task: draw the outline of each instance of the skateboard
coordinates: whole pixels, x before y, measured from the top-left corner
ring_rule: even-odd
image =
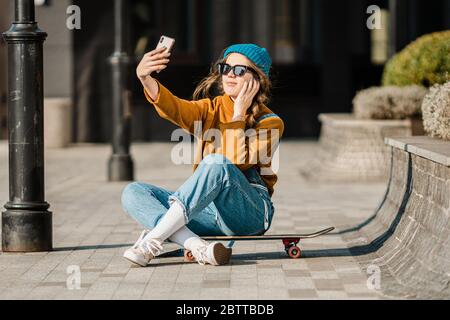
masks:
[[[249,236],[221,236],[203,237],[201,238],[207,241],[229,241],[228,247],[231,247],[235,241],[257,241],[278,240],[282,240],[285,250],[289,257],[293,259],[297,259],[301,257],[301,251],[298,245],[302,239],[308,239],[315,238],[320,236],[325,235],[331,232],[336,228],[331,227],[314,233],[306,234],[293,234],[271,235]],[[195,260],[192,254],[189,250],[184,250],[184,255],[185,261],[190,262],[196,261]]]

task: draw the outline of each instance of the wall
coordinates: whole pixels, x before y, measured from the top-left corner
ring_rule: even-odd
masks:
[[[450,299],[450,278],[448,272],[450,265],[450,150],[449,142],[429,137],[411,137],[405,138],[387,139],[387,144],[392,147],[391,177],[385,196],[375,214],[356,228],[341,230],[340,234],[349,233],[343,237],[351,244],[348,248],[354,258],[362,264],[365,269],[375,266],[380,267],[381,281],[381,290],[385,296],[404,299]]]
[[[36,19],[40,28],[44,31],[48,33],[48,37],[44,44],[44,79],[45,83],[44,92],[45,97],[71,97],[72,95],[72,42],[72,32],[66,26],[66,21],[67,17],[66,10],[72,1],[68,0],[54,0],[50,2],[50,6],[36,7]]]

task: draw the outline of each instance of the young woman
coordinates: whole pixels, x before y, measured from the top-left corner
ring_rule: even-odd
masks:
[[[274,207],[271,199],[278,176],[271,170],[273,154],[277,148],[284,129],[283,121],[267,107],[271,86],[269,75],[272,62],[267,50],[253,44],[237,44],[226,49],[212,68],[210,75],[200,83],[194,93],[194,101],[189,101],[178,98],[151,76],[155,71],[163,71],[169,62],[170,53],[166,53],[164,47],[146,54],[137,68],[137,75],[143,85],[146,98],[155,108],[159,115],[198,137],[198,127],[201,127],[199,149],[196,156],[193,175],[174,193],[157,186],[141,183],[130,183],[124,190],[122,196],[123,209],[146,229],[133,247],[124,252],[124,257],[133,263],[142,266],[147,266],[150,260],[161,253],[163,242],[167,240],[178,244],[191,251],[197,262],[201,264],[222,265],[229,262],[232,251],[218,242],[208,243],[198,236],[239,235],[263,235],[270,227],[274,213]],[[208,132],[220,133],[220,143],[209,137]],[[222,95],[212,98],[211,91],[216,87]]]

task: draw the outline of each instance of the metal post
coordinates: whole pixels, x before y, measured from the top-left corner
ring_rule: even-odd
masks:
[[[44,162],[43,83],[43,43],[48,35],[39,29],[35,21],[34,0],[15,0],[15,20],[9,30],[3,34],[8,46],[8,94],[9,179],[9,187],[10,201],[5,205],[6,211],[2,213],[2,249],[6,252],[27,252],[48,251],[52,250],[52,213],[48,211],[50,206],[45,200],[44,173]]]
[[[125,0],[115,0],[115,51],[110,58],[110,62],[112,66],[113,122],[113,132],[112,143],[113,153],[109,161],[108,176],[110,181],[132,181],[134,178],[134,167],[132,158],[130,154],[131,134],[131,98],[129,70],[130,66],[130,58],[128,52],[128,43],[129,7],[129,2]]]

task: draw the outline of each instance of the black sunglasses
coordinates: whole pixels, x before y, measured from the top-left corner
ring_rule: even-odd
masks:
[[[222,75],[226,75],[231,71],[233,71],[233,75],[241,77],[244,76],[248,71],[252,72],[255,75],[257,75],[257,71],[252,68],[247,66],[241,65],[230,66],[229,64],[225,63],[219,63],[218,62],[217,67],[218,72]]]

